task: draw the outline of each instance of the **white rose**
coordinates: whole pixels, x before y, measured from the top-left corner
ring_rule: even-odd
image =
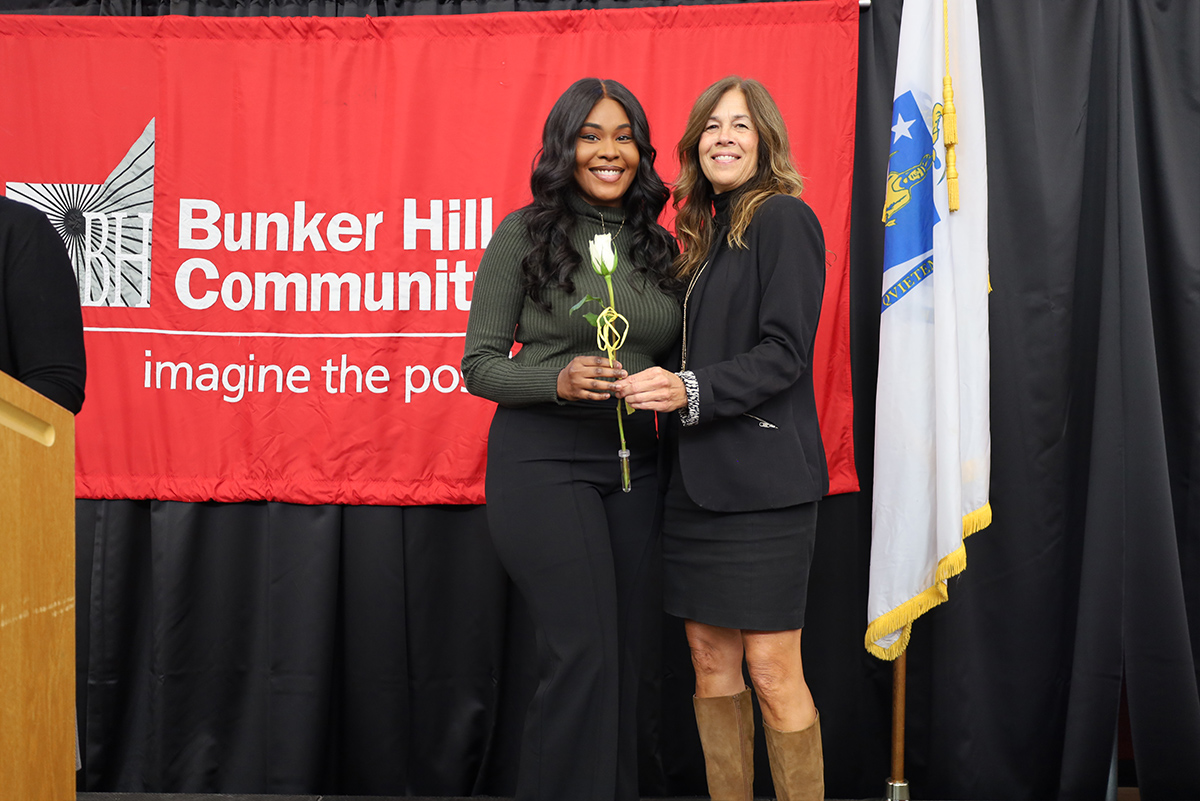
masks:
[[[594,235],[589,246],[592,266],[596,273],[602,276],[612,275],[617,266],[617,257],[612,245],[612,235],[606,234]]]

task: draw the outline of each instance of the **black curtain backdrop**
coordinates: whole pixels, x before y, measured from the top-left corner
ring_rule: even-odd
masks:
[[[1005,799],[1103,799],[1110,778],[1123,686],[1138,783],[1144,799],[1200,799],[1200,155],[1200,4],[1179,0],[978,0],[988,125],[991,279],[993,526],[968,539],[968,569],[951,583],[951,600],[917,622],[909,658],[908,767],[914,798]],[[492,552],[481,507],[385,508],[121,501],[78,501],[78,700],[85,747],[79,789],[93,791],[504,795],[512,793],[524,707],[534,686],[532,626]],[[873,426],[882,248],[881,213],[901,1],[877,0],[862,15],[851,269],[856,442],[863,493],[828,498],[821,507],[805,641],[807,675],[822,713],[830,797],[879,796],[888,774],[891,668],[863,650],[870,529]],[[680,624],[664,617],[661,666],[646,675],[641,769],[644,795],[701,795],[704,774],[691,712],[691,670]],[[0,11],[92,14],[383,15],[610,7],[626,3],[511,0],[274,3],[0,0]],[[770,795],[769,775],[760,741],[757,794]]]

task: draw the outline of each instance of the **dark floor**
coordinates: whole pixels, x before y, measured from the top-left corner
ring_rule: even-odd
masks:
[[[478,796],[468,798],[458,797],[407,797],[307,795],[239,795],[195,794],[136,794],[114,793],[89,793],[79,792],[76,801],[511,801],[510,799]],[[1140,796],[1137,787],[1122,787],[1118,789],[1117,801],[1138,801]],[[662,798],[646,799],[643,801],[702,801],[694,797],[682,798]]]
[[[326,795],[248,795],[202,794],[115,793],[93,793],[79,792],[76,801],[511,801],[507,799],[480,796],[471,798],[439,797],[435,798]],[[662,801],[696,801],[693,799],[665,799]]]
[[[169,794],[89,793],[81,792],[77,794],[77,801],[511,801],[511,799],[477,796],[468,798],[454,797],[403,797],[324,795],[257,795]],[[700,801],[695,798],[676,798],[674,799],[649,799],[646,801]]]
[[[419,798],[415,797],[293,795],[228,795],[198,794],[136,794],[114,793],[89,793],[79,792],[76,801],[512,801],[508,799],[478,796],[468,798],[438,797]],[[648,799],[645,801],[701,801],[693,797],[668,799],[662,798]]]
[[[507,799],[500,799],[489,797],[457,798],[449,797],[427,798],[408,797],[305,795],[240,795],[206,794],[91,793],[79,792],[76,801],[511,801]],[[672,799],[667,801],[696,801],[693,799]]]
[[[163,794],[91,793],[79,792],[76,801],[511,801],[511,799],[478,796],[469,798],[453,797],[403,797],[324,795],[242,795],[206,794]],[[654,801],[697,801],[697,799],[657,799]]]
[[[511,801],[507,799],[477,796],[469,798],[438,797],[434,798],[364,796],[286,795],[224,795],[202,794],[136,794],[114,793],[89,793],[79,792],[76,801]],[[692,797],[667,799],[663,798],[648,799],[645,801],[700,801]]]

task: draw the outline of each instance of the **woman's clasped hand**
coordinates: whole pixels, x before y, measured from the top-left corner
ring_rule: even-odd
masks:
[[[611,396],[613,382],[628,375],[619,362],[615,362],[611,365],[606,357],[581,355],[574,358],[559,373],[556,386],[558,396],[565,400],[606,400]]]
[[[682,380],[674,373],[659,367],[653,367],[615,383],[610,389],[620,398],[624,399],[632,408],[660,412],[674,411],[686,405],[687,401],[686,391]]]

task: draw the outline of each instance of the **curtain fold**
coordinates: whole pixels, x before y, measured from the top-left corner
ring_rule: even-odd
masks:
[[[1200,798],[1200,696],[1200,225],[1200,47],[1200,7],[1152,0],[1079,0],[1073,3],[978,0],[989,154],[994,524],[967,540],[968,566],[945,603],[917,622],[909,657],[908,774],[915,798],[1102,798],[1107,789],[1124,684],[1139,784],[1145,799]],[[105,791],[511,795],[524,709],[535,684],[532,631],[522,603],[494,558],[481,507],[384,508],[114,501],[77,502],[78,677],[84,760],[79,789]],[[888,773],[891,668],[863,651],[871,502],[866,490],[821,504],[805,636],[806,673],[822,712],[829,794],[840,797],[878,796]],[[900,0],[876,0],[862,16],[851,266],[852,352],[860,481],[870,488],[884,189]],[[664,617],[661,668],[645,678],[641,764],[644,795],[701,795],[705,781],[691,710],[692,674],[681,626]],[[398,2],[367,4],[128,4],[0,0],[0,10],[46,13],[387,14],[606,7],[616,3]],[[772,792],[762,759],[757,794]]]
[[[1197,326],[1196,260],[1185,257],[1200,238],[1159,218],[1162,199],[1180,194],[1194,220],[1198,158],[1175,147],[1171,166],[1158,162],[1161,144],[1137,129],[1151,128],[1165,142],[1191,141],[1199,118],[1195,104],[1197,16],[1185,5],[1105,0],[1089,4],[980,5],[989,121],[1005,121],[989,132],[992,217],[993,483],[997,523],[968,544],[971,566],[960,584],[965,597],[945,615],[945,677],[933,686],[946,699],[940,763],[947,771],[942,793],[949,796],[1103,798],[1115,749],[1122,681],[1127,691],[1138,779],[1144,798],[1188,798],[1200,792],[1196,777],[1185,775],[1200,749],[1195,661],[1185,599],[1196,587],[1180,561],[1195,550],[1196,531],[1178,514],[1181,460],[1172,465],[1167,454],[1195,451],[1195,334]],[[1191,334],[1178,343],[1162,335],[1166,321]],[[1159,282],[1180,286],[1177,293],[1154,295]],[[995,682],[961,680],[982,673]]]

